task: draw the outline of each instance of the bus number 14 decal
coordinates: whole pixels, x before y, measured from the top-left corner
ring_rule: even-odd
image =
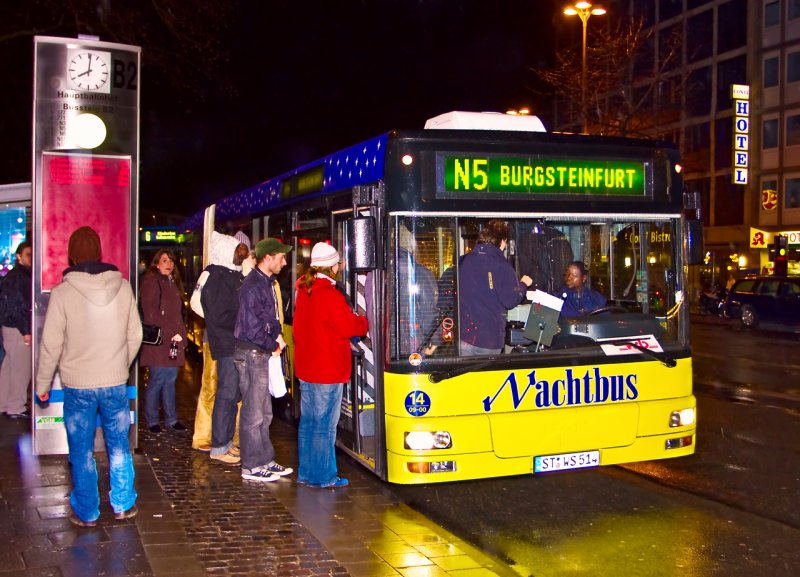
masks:
[[[422,416],[428,413],[431,403],[430,397],[424,391],[420,391],[413,391],[408,394],[405,399],[405,407],[407,412],[412,416]]]

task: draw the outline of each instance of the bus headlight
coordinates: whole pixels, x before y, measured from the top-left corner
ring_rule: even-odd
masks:
[[[446,449],[452,447],[452,440],[449,432],[445,431],[413,431],[405,433],[405,439],[404,443],[406,449],[417,450]]]
[[[677,427],[693,425],[695,423],[696,413],[695,408],[689,408],[678,411],[673,411],[671,414],[669,424],[670,427]]]

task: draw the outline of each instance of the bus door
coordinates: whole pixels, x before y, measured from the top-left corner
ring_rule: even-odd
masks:
[[[351,378],[344,391],[337,433],[337,445],[375,472],[379,472],[383,460],[380,456],[382,433],[382,409],[378,393],[377,351],[380,350],[375,341],[377,334],[376,328],[379,317],[377,313],[379,294],[377,288],[384,282],[381,270],[373,270],[366,273],[357,273],[348,269],[348,264],[346,257],[343,262],[341,279],[349,302],[356,313],[368,317],[370,330],[365,337],[351,339],[352,363]],[[346,246],[345,229],[347,221],[353,218],[353,211],[335,217],[335,231],[342,256],[348,254],[352,247]],[[377,208],[370,206],[370,210],[357,210],[358,216],[372,216]]]

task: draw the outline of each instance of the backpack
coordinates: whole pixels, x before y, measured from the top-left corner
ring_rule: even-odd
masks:
[[[204,317],[204,312],[201,303],[201,297],[202,289],[209,276],[209,272],[205,269],[201,274],[196,284],[190,299],[190,307],[199,317]]]

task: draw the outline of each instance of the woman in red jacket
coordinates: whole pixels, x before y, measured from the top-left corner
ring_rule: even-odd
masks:
[[[298,483],[319,487],[342,487],[348,485],[348,480],[338,476],[335,455],[335,440],[344,384],[349,381],[351,374],[350,337],[366,335],[368,327],[367,319],[352,312],[343,295],[337,288],[335,280],[340,266],[340,256],[336,249],[327,243],[317,243],[312,250],[310,267],[296,285],[297,294],[293,324],[293,335],[295,347],[295,374],[300,381],[301,399],[301,414],[298,436],[299,470]]]

